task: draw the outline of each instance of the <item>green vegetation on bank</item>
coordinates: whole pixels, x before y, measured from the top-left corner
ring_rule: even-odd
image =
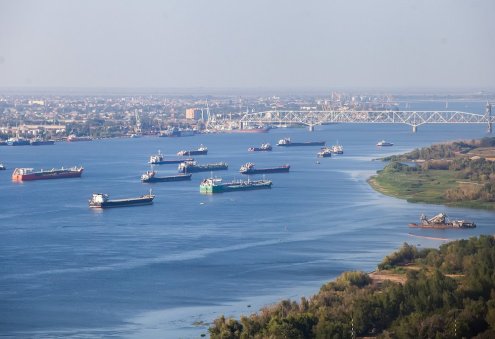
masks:
[[[383,159],[391,162],[369,180],[370,185],[379,192],[396,197],[406,199],[411,202],[419,202],[478,208],[495,209],[495,138],[484,138],[478,141],[462,142],[455,142],[447,144],[434,145],[430,147],[415,150],[406,154],[388,157]],[[402,162],[417,161],[416,166],[409,166]]]
[[[384,338],[447,338],[462,337],[495,338],[495,239],[491,236],[480,237],[457,241],[442,245],[439,249],[419,249],[406,244],[397,252],[386,257],[378,267],[379,271],[368,274],[361,272],[346,272],[337,279],[322,286],[319,293],[308,299],[303,297],[299,302],[285,300],[249,316],[242,316],[240,320],[222,317],[215,320],[209,331],[212,338],[349,338],[353,335]],[[398,276],[404,278],[399,282],[392,278]]]

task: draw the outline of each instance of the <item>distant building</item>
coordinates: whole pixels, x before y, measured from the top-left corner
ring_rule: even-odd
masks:
[[[202,118],[202,111],[201,109],[193,108],[189,108],[187,109],[186,110],[186,119],[191,120],[201,120]]]

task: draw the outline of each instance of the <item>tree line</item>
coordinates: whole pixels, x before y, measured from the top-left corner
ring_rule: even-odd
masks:
[[[460,337],[495,338],[495,239],[491,236],[481,236],[467,240],[461,240],[442,245],[439,249],[418,249],[405,243],[398,252],[386,257],[379,265],[380,269],[403,271],[407,278],[404,284],[388,281],[376,285],[365,272],[346,272],[335,280],[322,286],[319,293],[308,299],[303,297],[299,302],[286,300],[261,310],[257,313],[237,319],[222,317],[215,320],[209,330],[211,338],[347,338],[363,336],[385,338],[451,338]],[[416,269],[406,269],[413,263]]]

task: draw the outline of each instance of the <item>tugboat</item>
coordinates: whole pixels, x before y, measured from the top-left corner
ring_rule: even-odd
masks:
[[[84,169],[81,167],[74,167],[66,169],[62,168],[58,169],[44,170],[35,171],[31,168],[16,168],[12,175],[12,181],[27,181],[38,180],[51,179],[70,178],[81,177],[82,173]]]
[[[474,228],[477,226],[474,222],[462,220],[448,220],[446,213],[440,213],[435,216],[429,219],[423,214],[421,215],[419,224],[413,223],[408,224],[409,227],[420,228],[443,229],[457,229],[470,228]]]
[[[240,173],[243,174],[252,174],[273,173],[285,173],[289,172],[290,166],[291,165],[285,165],[277,167],[269,168],[264,168],[256,169],[254,165],[254,163],[245,163],[240,169]]]
[[[194,161],[194,159],[192,158],[175,158],[165,159],[163,155],[159,149],[158,154],[150,156],[150,160],[149,161],[150,164],[155,164],[159,165],[164,164],[173,164],[182,163],[188,161]]]
[[[158,177],[156,176],[156,172],[152,170],[148,171],[141,176],[141,181],[145,183],[163,182],[182,181],[187,180],[191,180],[191,178],[192,174],[181,174],[172,176]]]
[[[323,158],[330,157],[332,156],[332,152],[331,148],[324,148],[319,152],[317,153],[317,157]]]
[[[287,146],[285,147],[294,146],[323,146],[325,145],[325,141],[321,141],[303,142],[292,142],[290,138],[283,138],[278,141],[277,146]]]
[[[267,189],[271,188],[272,181],[268,180],[244,181],[234,181],[223,183],[221,178],[209,178],[202,181],[200,185],[200,193],[219,193],[235,191],[253,190],[260,189]]]
[[[386,140],[382,140],[380,141],[375,145],[380,147],[385,146],[392,146],[395,144],[385,141]]]
[[[248,148],[248,151],[252,152],[263,151],[272,151],[272,146],[268,143],[264,143],[259,147],[252,147]]]
[[[223,162],[206,164],[202,165],[198,164],[195,160],[191,162],[184,162],[179,164],[178,169],[179,173],[188,173],[197,172],[210,171],[225,170],[229,169],[227,164]]]
[[[151,189],[149,194],[143,195],[141,197],[110,200],[108,194],[100,193],[93,193],[92,197],[89,201],[89,207],[94,208],[102,208],[123,207],[132,206],[145,205],[152,204],[155,195],[151,194]]]
[[[196,150],[182,150],[178,152],[177,153],[178,156],[182,156],[199,155],[207,155],[208,149],[204,145],[200,145],[200,147]]]

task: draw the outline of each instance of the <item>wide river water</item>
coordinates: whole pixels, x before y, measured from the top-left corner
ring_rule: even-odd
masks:
[[[423,247],[437,247],[448,240],[495,233],[495,212],[410,203],[379,194],[369,187],[366,180],[384,166],[384,162],[371,160],[385,155],[400,153],[442,141],[479,138],[486,135],[486,125],[422,125],[414,135],[406,125],[340,125],[319,126],[313,133],[301,128],[272,130],[266,134],[215,134],[181,138],[163,138],[113,139],[74,143],[61,142],[51,146],[0,147],[0,160],[9,168],[0,174],[0,335],[27,337],[71,337],[196,338],[207,331],[206,324],[220,315],[239,316],[286,298],[298,299],[316,293],[322,284],[347,270],[372,271],[383,257],[406,242]],[[168,155],[180,150],[197,148],[202,143],[210,149],[208,155],[195,157],[200,162],[226,161],[230,170],[213,173],[225,179],[240,179],[239,167],[246,162],[255,162],[259,167],[291,164],[291,173],[265,175],[274,182],[271,190],[204,195],[199,193],[199,182],[211,173],[196,173],[190,182],[143,184],[138,179],[148,168],[148,158],[159,150]],[[81,165],[85,168],[82,178],[13,183],[10,178],[14,167],[48,168]],[[137,196],[148,192],[151,187],[156,195],[154,205],[101,211],[88,208],[88,200],[93,192],[105,192],[115,198]],[[479,227],[471,230],[410,230],[407,224],[418,220],[420,214],[432,215],[440,212],[475,221]],[[318,147],[275,147],[277,140],[288,135],[294,141],[325,140],[329,145],[338,142],[344,146],[345,154],[315,161]],[[482,112],[483,103],[451,103],[449,109]],[[275,145],[273,152],[247,152],[247,148],[265,142]],[[155,167],[162,175],[176,173],[176,165],[163,165]],[[395,146],[381,149],[375,146],[381,138],[393,142]]]

